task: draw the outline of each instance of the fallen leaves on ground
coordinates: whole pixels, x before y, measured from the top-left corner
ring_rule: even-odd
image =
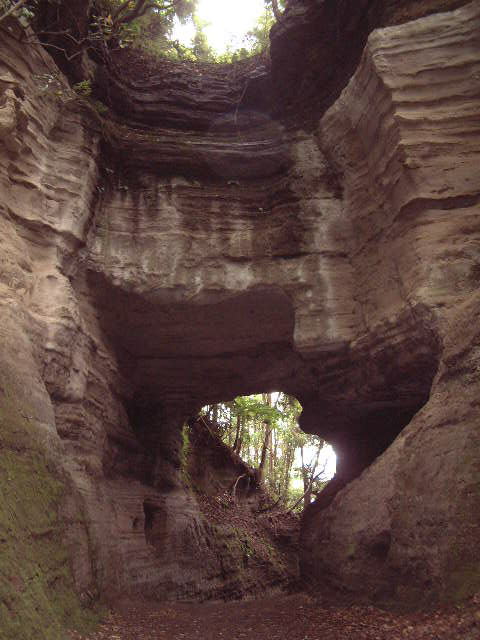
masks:
[[[405,614],[392,613],[370,606],[341,606],[323,605],[315,599],[303,594],[238,602],[195,604],[166,604],[147,602],[119,602],[95,634],[81,640],[242,640],[246,639],[265,640],[480,640],[480,594],[464,606],[439,609],[435,611]],[[72,640],[80,640],[81,636],[72,633]]]

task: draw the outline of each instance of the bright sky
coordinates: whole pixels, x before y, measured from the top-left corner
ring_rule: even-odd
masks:
[[[325,470],[320,479],[323,480],[329,480],[335,475],[336,467],[336,456],[333,449],[330,445],[326,445],[321,451],[320,453],[318,465],[316,473],[319,473],[325,465]],[[309,447],[304,447],[304,454],[306,464],[311,464],[316,453],[316,447]],[[300,450],[297,450],[295,460],[294,466],[301,467],[301,461]],[[302,483],[300,478],[293,483],[298,489]]]
[[[325,471],[323,475],[323,479],[331,479],[335,475],[336,469],[336,456],[333,449],[329,444],[320,453],[318,470],[319,469],[320,471],[325,463]]]
[[[220,54],[225,52],[230,43],[232,50],[240,48],[245,34],[253,28],[264,11],[264,0],[198,0],[196,15],[203,22],[208,23],[204,29],[211,47]],[[189,22],[183,25],[177,20],[173,32],[173,38],[178,40],[186,46],[190,46],[195,30],[193,23]]]
[[[323,469],[324,469],[320,480],[330,480],[335,475],[336,469],[336,455],[331,445],[325,445],[321,451],[316,472],[317,474]],[[307,464],[312,464],[317,451],[317,448],[313,446],[304,447],[304,462]],[[296,450],[294,466],[299,467],[301,466],[301,460],[300,449]],[[300,488],[304,485],[300,478],[293,479],[293,486],[296,488]],[[277,401],[279,392],[272,392],[272,401],[274,405]]]

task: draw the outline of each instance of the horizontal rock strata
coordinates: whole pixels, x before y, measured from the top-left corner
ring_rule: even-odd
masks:
[[[359,69],[337,102],[322,119],[319,130],[321,145],[344,178],[344,212],[357,230],[350,254],[356,277],[356,295],[366,327],[376,326],[374,351],[391,354],[392,320],[405,368],[401,376],[411,389],[402,388],[404,407],[425,382],[428,401],[380,459],[336,497],[326,511],[320,511],[322,498],[304,518],[305,570],[343,590],[392,602],[409,600],[412,605],[433,598],[461,597],[479,586],[478,561],[470,551],[478,534],[478,437],[473,426],[476,403],[471,394],[475,356],[478,268],[480,180],[480,55],[480,5],[475,2],[465,9],[372,33]],[[405,309],[417,332],[401,329]],[[417,350],[424,350],[425,359],[407,363]],[[429,396],[425,375],[436,373]],[[434,354],[437,343],[439,369],[426,353]],[[383,417],[384,426],[392,419],[390,409]]]
[[[476,514],[475,357],[475,317],[479,272],[479,3],[373,32],[361,55],[371,24],[365,24],[351,57],[325,91],[303,112],[292,65],[282,71],[280,45],[313,8],[290,9],[274,36],[271,71],[260,62],[210,69],[165,62],[162,68],[107,76],[98,68],[95,88],[109,110],[76,95],[43,49],[20,44],[20,27],[12,22],[1,37],[0,124],[2,369],[17,381],[15,395],[20,406],[28,399],[28,418],[68,477],[65,515],[77,589],[84,594],[152,593],[164,597],[220,597],[220,569],[203,544],[208,521],[182,475],[181,425],[203,405],[252,392],[281,389],[298,397],[303,405],[302,427],[332,441],[338,453],[338,476],[305,516],[303,565],[309,577],[353,593],[409,601],[467,594],[477,586]],[[159,556],[149,538],[152,519],[168,529],[168,545]],[[315,60],[316,40],[304,39]],[[291,86],[291,106],[281,101]],[[347,25],[335,21],[347,40]],[[340,95],[356,65],[356,73]]]

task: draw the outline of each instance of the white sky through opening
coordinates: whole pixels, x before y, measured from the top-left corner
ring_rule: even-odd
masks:
[[[320,473],[323,469],[323,472],[319,479],[324,481],[329,480],[335,475],[336,469],[336,455],[331,445],[325,445],[320,453],[316,474]],[[304,461],[308,464],[312,464],[317,451],[316,447],[308,446],[304,448]],[[303,487],[303,482],[301,478],[297,477],[292,482],[292,486],[297,489]],[[299,467],[301,466],[301,461],[300,450],[296,451],[294,466]]]
[[[243,39],[246,33],[254,27],[265,10],[264,0],[198,0],[196,14],[202,23],[207,23],[204,29],[210,45],[218,55],[224,53],[230,44],[232,51],[241,48]],[[176,18],[173,33],[173,39],[179,40],[184,46],[191,46],[196,29],[191,21],[183,24]]]
[[[326,444],[320,452],[317,468],[315,474],[322,473],[319,479],[324,481],[329,480],[336,474],[336,455],[331,445]],[[305,464],[309,465],[313,464],[318,449],[314,446],[304,446],[304,460]],[[301,456],[300,451],[298,448],[295,454],[294,467],[301,468]],[[298,476],[292,480],[293,487],[297,489],[303,487],[303,480]],[[272,392],[272,401],[274,405],[277,401],[279,392]]]

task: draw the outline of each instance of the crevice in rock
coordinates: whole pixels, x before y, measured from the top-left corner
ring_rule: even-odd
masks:
[[[167,534],[166,529],[166,519],[167,515],[161,506],[150,500],[145,500],[143,504],[144,520],[144,529],[145,539],[147,543],[155,548],[159,552],[163,551],[165,547],[165,539]]]

